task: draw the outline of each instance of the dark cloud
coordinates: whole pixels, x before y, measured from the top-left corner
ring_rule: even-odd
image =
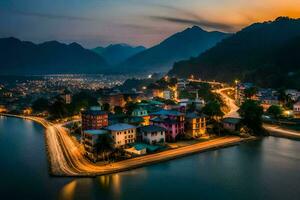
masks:
[[[229,32],[233,32],[237,30],[237,25],[234,25],[226,23],[218,22],[210,20],[204,19],[205,18],[199,16],[198,13],[192,12],[188,10],[180,8],[173,6],[161,4],[152,4],[152,6],[166,10],[171,11],[172,14],[168,16],[149,16],[150,18],[154,20],[165,21],[174,23],[191,25],[195,25],[211,29],[220,30]]]
[[[202,19],[192,19],[173,17],[155,16],[150,16],[151,19],[165,21],[182,24],[195,25],[212,29],[215,29],[227,31],[231,32],[232,31],[236,28],[235,27],[231,25],[223,23],[215,22]]]
[[[64,15],[54,14],[44,13],[28,11],[23,11],[12,9],[8,9],[10,10],[1,10],[8,13],[18,14],[17,15],[27,16],[43,18],[50,19],[57,19],[62,20],[60,19],[67,20],[86,21],[97,21],[97,19],[93,18],[84,17],[72,16]]]

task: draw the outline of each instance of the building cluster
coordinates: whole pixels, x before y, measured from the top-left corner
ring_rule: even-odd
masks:
[[[181,112],[178,110],[166,110],[163,103],[152,100],[148,100],[138,104],[138,108],[133,110],[130,116],[122,116],[116,120],[116,116],[112,113],[103,111],[100,107],[93,107],[81,113],[82,125],[82,131],[81,142],[83,143],[87,157],[93,161],[101,160],[101,155],[99,155],[99,147],[104,144],[99,144],[104,141],[100,139],[105,135],[113,140],[111,146],[115,149],[120,148],[131,154],[143,154],[151,150],[151,146],[164,146],[165,142],[174,142],[183,137],[198,138],[206,135],[206,116],[194,112],[190,113]],[[136,120],[127,120],[133,118]]]
[[[291,117],[300,118],[300,91],[293,89],[289,89],[285,90],[283,94],[281,93],[277,90],[270,88],[255,88],[256,92],[252,94],[254,95],[248,96],[246,97],[247,90],[248,90],[255,87],[254,84],[250,83],[241,83],[237,85],[237,93],[236,91],[237,96],[236,101],[237,99],[237,103],[241,105],[244,101],[248,98],[259,101],[264,110],[265,111],[266,111],[272,106],[277,106],[284,107],[284,101],[289,101],[292,105],[293,106],[289,109],[286,108],[284,114],[289,117]],[[284,95],[284,97],[281,96]]]

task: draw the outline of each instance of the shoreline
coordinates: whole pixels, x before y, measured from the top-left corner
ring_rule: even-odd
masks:
[[[280,130],[277,128],[280,126],[272,125],[268,125],[266,124],[265,123],[264,128],[269,132],[270,136],[283,138],[295,140],[300,140],[300,132],[299,132],[285,128],[280,128]]]
[[[38,118],[6,114],[1,113],[2,116],[31,120],[41,125],[45,128],[45,146],[49,167],[49,173],[51,176],[62,177],[92,177],[115,173],[134,169],[180,158],[198,153],[200,153],[218,149],[225,148],[241,144],[243,142],[253,141],[259,139],[254,137],[250,138],[242,138],[235,136],[222,137],[208,141],[168,150],[156,153],[129,159],[105,165],[99,165],[90,162],[76,149],[71,150],[65,147],[68,142],[71,147],[76,147],[76,146],[69,136],[61,128],[55,126],[43,119]]]
[[[48,143],[46,133],[47,126],[39,121],[38,121],[33,118],[28,118],[25,116],[21,116],[12,114],[0,113],[0,116],[15,118],[26,120],[29,120],[34,122],[40,125],[44,128],[44,138],[45,152],[47,157],[48,165],[48,171],[50,175],[55,174],[54,170],[53,172],[52,161],[51,156],[50,156]]]

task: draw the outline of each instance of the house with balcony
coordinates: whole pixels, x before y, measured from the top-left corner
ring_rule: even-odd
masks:
[[[107,127],[105,129],[109,131],[114,141],[114,147],[117,148],[121,148],[125,147],[129,144],[136,142],[136,126],[131,125],[126,123],[116,123],[118,124],[114,124]]]

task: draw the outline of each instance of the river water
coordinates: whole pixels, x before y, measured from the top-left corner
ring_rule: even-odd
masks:
[[[110,199],[137,199],[141,200],[166,199],[255,199],[300,199],[300,142],[281,138],[269,137],[262,140],[227,148],[201,153],[183,158],[121,173],[93,178],[65,178],[49,177],[48,172],[48,164],[45,152],[43,127],[31,121],[13,118],[0,117],[0,199]]]

